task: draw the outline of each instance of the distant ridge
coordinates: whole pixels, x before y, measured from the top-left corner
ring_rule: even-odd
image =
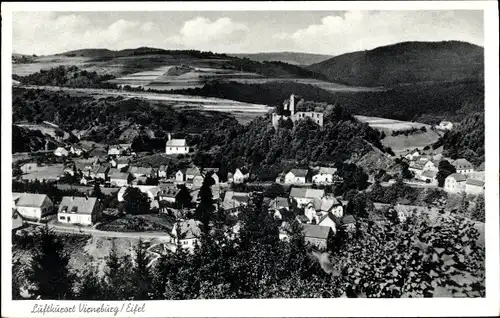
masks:
[[[372,50],[354,52],[340,55],[324,61],[311,65],[307,69],[325,75],[330,81],[357,86],[389,86],[401,84],[425,82],[437,82],[483,80],[484,76],[484,51],[483,47],[465,42],[455,41],[444,41],[440,42],[404,42],[376,48]]]
[[[227,54],[241,58],[247,58],[251,60],[262,62],[263,61],[277,61],[297,65],[304,65],[304,66],[324,61],[333,57],[332,55],[316,54],[312,53],[290,52],[263,52],[259,53],[255,53]]]

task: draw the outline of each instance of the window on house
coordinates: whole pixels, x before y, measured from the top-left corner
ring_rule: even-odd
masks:
[[[60,220],[64,220],[67,218],[64,216],[60,216],[59,218]]]

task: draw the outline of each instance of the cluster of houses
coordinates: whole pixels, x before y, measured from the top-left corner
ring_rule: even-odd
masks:
[[[84,225],[89,226],[95,223],[101,216],[102,208],[97,198],[85,196],[80,197],[74,196],[67,196],[62,198],[61,202],[57,210],[57,219],[60,223]],[[13,215],[19,216],[24,220],[40,221],[50,215],[54,214],[55,210],[55,206],[49,197],[45,194],[23,193],[12,193],[12,203]]]
[[[280,239],[287,240],[290,234],[290,221],[294,219],[300,222],[303,226],[305,240],[310,243],[320,248],[325,248],[330,236],[335,234],[339,228],[343,228],[348,232],[352,232],[356,230],[356,219],[351,215],[344,215],[344,208],[347,202],[325,194],[325,190],[308,188],[292,187],[288,197],[264,198],[264,203],[268,208],[274,219],[282,221],[280,229]],[[251,199],[251,193],[231,191],[226,191],[221,206],[228,214],[237,217],[241,210],[248,205]]]
[[[464,192],[475,195],[484,193],[485,184],[484,179],[484,163],[476,168],[467,160],[464,158],[459,158],[455,160],[447,158],[443,158],[455,167],[456,172],[448,176],[445,180],[443,189],[448,192],[453,193]],[[431,184],[437,185],[438,182],[436,178],[437,175],[439,162],[443,159],[441,156],[425,156],[418,150],[414,150],[406,155],[405,157],[409,162],[409,169],[413,172],[415,176],[414,178]]]
[[[342,181],[341,177],[339,177],[337,173],[337,169],[332,167],[314,167],[306,169],[292,169],[286,173],[280,174],[276,179],[276,183],[281,183],[289,185],[300,185],[311,184],[324,185],[336,183]]]

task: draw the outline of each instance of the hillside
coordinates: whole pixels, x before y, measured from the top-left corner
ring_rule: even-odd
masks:
[[[165,138],[167,132],[177,132],[182,134],[191,133],[200,133],[213,126],[213,122],[219,122],[225,119],[236,123],[235,119],[226,114],[219,112],[201,112],[194,110],[188,110],[176,111],[173,107],[159,103],[154,103],[146,100],[121,97],[111,97],[95,99],[91,96],[71,95],[56,91],[14,88],[12,93],[13,99],[12,107],[13,117],[13,122],[19,122],[23,121],[33,123],[48,121],[57,124],[63,131],[75,131],[84,139],[99,142],[113,142],[119,140],[132,143],[132,139],[140,135],[153,135],[158,138]]]
[[[37,57],[31,64],[21,66],[16,64],[13,68],[13,74],[28,75],[46,69],[63,65],[73,65],[90,72],[95,71],[101,75],[113,75],[117,77],[145,72],[158,72],[161,76],[169,67],[185,65],[202,69],[203,71],[218,70],[226,73],[231,71],[236,72],[255,73],[251,78],[257,75],[265,77],[290,78],[307,78],[324,80],[325,76],[297,66],[278,61],[260,62],[211,52],[192,50],[168,50],[144,47],[115,51],[104,49],[84,49],[69,51],[50,56]],[[189,80],[198,79],[199,74],[194,74],[197,75]],[[253,75],[251,74],[238,74],[243,75]]]
[[[42,150],[51,150],[57,148],[57,142],[50,136],[42,134],[40,131],[27,129],[16,125],[12,125],[12,153],[23,152],[32,152]]]
[[[434,148],[441,146],[443,146],[443,155],[444,155],[453,159],[461,158],[465,158],[476,166],[478,166],[485,161],[485,130],[484,113],[478,112],[469,114],[466,118],[456,125],[452,131],[448,131],[434,146]]]
[[[13,75],[13,79],[16,80],[25,85],[54,86],[77,88],[116,88],[116,86],[106,82],[115,77],[108,75],[100,75],[95,72],[88,72],[85,70],[81,70],[75,66],[71,66],[67,67],[63,66],[59,66],[46,70],[42,70],[39,72],[24,76]]]
[[[435,124],[442,120],[461,121],[470,111],[484,111],[484,84],[480,82],[463,82],[424,84],[419,84],[397,87],[383,91],[363,92],[331,92],[312,85],[289,82],[271,82],[264,84],[244,84],[232,82],[230,83],[208,83],[203,88],[180,90],[174,92],[183,94],[225,98],[238,101],[262,104],[273,106],[278,105],[292,93],[299,95],[308,100],[333,104],[338,103],[352,114],[421,122],[429,124]]]
[[[376,48],[372,50],[353,52],[337,56],[322,62],[311,65],[306,69],[325,75],[328,80],[349,85],[374,87],[379,86],[391,86],[399,84],[427,82],[439,82],[471,80],[484,80],[484,48],[466,42],[450,41],[443,42],[404,42]]]
[[[329,55],[308,53],[290,52],[262,52],[264,53],[242,54],[228,54],[228,55],[237,57],[242,58],[246,58],[252,60],[261,62],[266,61],[277,61],[295,65],[301,65],[305,66],[317,63],[324,61],[333,57],[334,56]]]

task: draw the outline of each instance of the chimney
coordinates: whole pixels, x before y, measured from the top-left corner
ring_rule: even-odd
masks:
[[[169,142],[171,139],[171,135],[169,132],[168,135],[167,134],[168,137]]]
[[[291,115],[294,115],[294,108],[295,104],[294,106],[295,101],[294,94],[291,94],[290,99],[290,103],[289,107]]]

